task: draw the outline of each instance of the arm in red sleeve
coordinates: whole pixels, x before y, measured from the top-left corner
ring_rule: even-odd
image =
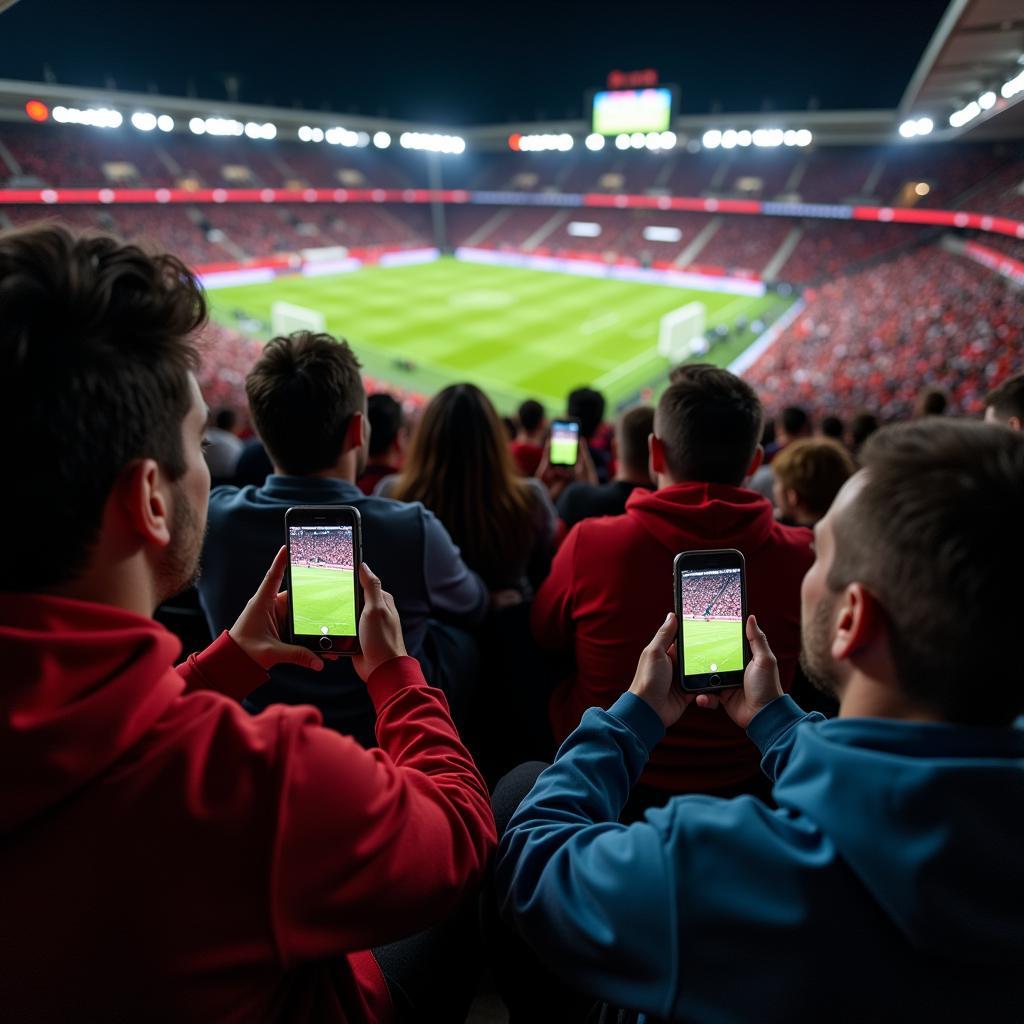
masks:
[[[443,693],[426,685],[416,660],[402,657],[379,666],[367,686],[378,712],[377,731],[380,749],[364,750],[348,738],[291,717],[281,719],[287,750],[271,896],[275,934],[285,964],[366,948],[404,937],[441,920],[481,878],[497,841],[487,788],[452,724]]]
[[[230,636],[226,630],[202,652],[192,654],[175,669],[184,681],[186,693],[198,690],[212,690],[240,701],[270,677]]]
[[[573,644],[574,626],[573,622],[574,574],[577,547],[582,526],[582,522],[572,528],[556,553],[548,576],[535,595],[531,613],[531,625],[533,636],[542,648],[555,651],[571,650]]]

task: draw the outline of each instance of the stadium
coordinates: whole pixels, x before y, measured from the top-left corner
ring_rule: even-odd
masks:
[[[271,1021],[292,1024],[760,1022],[974,1020],[983,971],[986,1021],[1019,1021],[1023,1002],[1024,702],[1018,680],[1019,602],[993,600],[1024,568],[1024,0],[916,0],[914,4],[516,5],[149,4],[0,1],[0,415],[11,484],[0,526],[14,540],[0,565],[0,835],[0,893],[8,952],[0,1003],[10,1021]],[[678,555],[739,550],[744,569],[675,572]],[[355,508],[360,537],[291,511]],[[743,684],[696,694],[685,678],[725,672]]]

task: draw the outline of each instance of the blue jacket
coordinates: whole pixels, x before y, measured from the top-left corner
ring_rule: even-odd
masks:
[[[774,783],[775,811],[750,796],[731,800],[696,796],[677,797],[628,828],[615,821],[664,728],[649,705],[627,692],[607,711],[590,709],[512,818],[499,849],[496,882],[504,916],[551,967],[576,987],[606,1001],[670,1021],[716,1022],[1024,1020],[1024,732],[805,715],[789,697],[780,697],[754,717],[747,732],[763,753],[762,767]]]
[[[408,504],[364,495],[355,484],[332,478],[269,475],[262,487],[215,487],[210,497],[207,535],[202,556],[202,572],[198,584],[200,601],[213,635],[231,626],[262,580],[272,560],[285,539],[284,512],[294,505],[349,504],[359,509],[362,518],[363,558],[396,600],[408,653],[420,659],[429,681],[437,668],[427,647],[429,618],[469,627],[481,622],[488,608],[489,595],[481,579],[466,566],[442,523],[419,503]],[[366,745],[374,743],[375,713],[366,691],[347,659],[337,659],[318,673],[292,666],[280,666],[271,672],[271,681],[249,698],[257,709],[274,702],[314,704],[323,712],[326,725],[356,737]]]

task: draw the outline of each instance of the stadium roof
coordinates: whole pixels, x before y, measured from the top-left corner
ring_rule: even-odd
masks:
[[[906,88],[899,107],[900,117],[931,116],[937,125],[946,126],[950,115],[992,91],[999,97],[1002,85],[1024,70],[1021,63],[1024,52],[1024,7],[1019,0],[951,0]],[[1012,103],[1001,98],[956,130],[958,134],[970,133],[972,140],[1019,135],[1024,126],[1023,90]]]

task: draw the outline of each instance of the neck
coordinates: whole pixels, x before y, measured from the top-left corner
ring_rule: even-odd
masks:
[[[357,476],[357,465],[355,457],[350,457],[350,453],[346,453],[335,465],[314,473],[302,474],[310,478],[335,479],[355,483]],[[295,474],[290,474],[277,464],[273,464],[274,474],[290,476]]]
[[[141,551],[120,557],[97,551],[84,571],[73,580],[48,589],[48,593],[61,597],[111,606],[149,618],[160,602],[152,572]]]
[[[646,469],[631,468],[620,464],[615,476],[616,482],[625,482],[634,484],[638,486],[649,486],[651,481]]]
[[[925,706],[908,697],[895,680],[884,681],[869,677],[856,670],[845,684],[840,701],[839,718],[858,717],[881,718],[900,721],[940,723],[945,720],[933,709]]]

